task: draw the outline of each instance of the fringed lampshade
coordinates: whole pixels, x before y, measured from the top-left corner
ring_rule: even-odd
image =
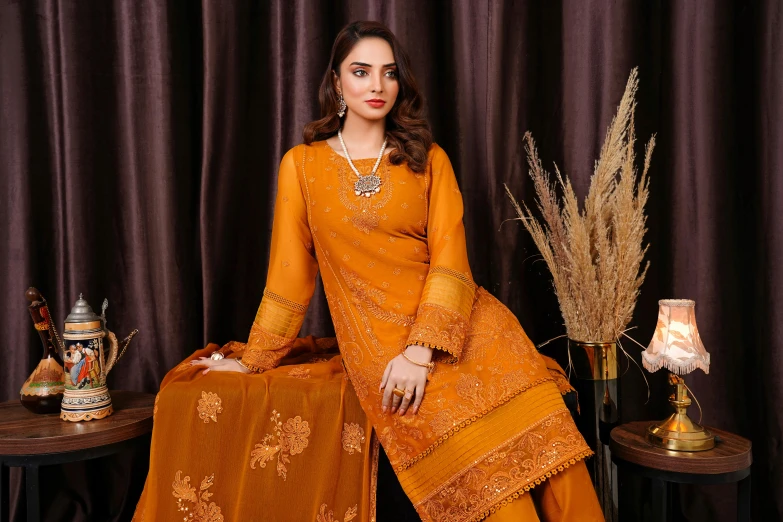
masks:
[[[659,301],[658,323],[652,339],[648,347],[642,354],[643,365],[649,372],[654,372],[665,366],[670,372],[669,383],[676,386],[675,393],[670,397],[670,401],[676,412],[660,424],[649,426],[647,437],[652,444],[666,449],[678,451],[698,451],[711,449],[715,446],[714,436],[705,428],[691,420],[686,413],[691,400],[688,396],[688,389],[680,375],[685,375],[700,367],[705,373],[709,373],[710,355],[705,349],[696,326],[695,311],[695,301],[668,299]]]
[[[687,374],[700,367],[705,373],[709,374],[710,355],[706,350],[700,338],[695,316],[695,301],[682,299],[659,300],[659,307],[657,327],[649,346],[643,353],[643,365],[649,372],[654,372],[663,367],[667,368],[670,372],[680,375]]]

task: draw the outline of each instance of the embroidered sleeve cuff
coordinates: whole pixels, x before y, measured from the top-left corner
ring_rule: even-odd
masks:
[[[423,303],[419,309],[415,323],[409,335],[407,344],[419,345],[443,351],[450,355],[444,361],[453,364],[458,361],[467,332],[468,322],[466,318],[453,311],[431,303]]]
[[[449,355],[444,362],[453,363],[458,362],[467,333],[476,287],[470,278],[451,269],[436,266],[430,269],[422,296],[416,319],[408,338],[407,345],[416,344],[443,351]]]
[[[242,355],[242,364],[254,372],[259,372],[277,367],[281,359],[287,355],[294,346],[299,331],[303,322],[307,306],[288,300],[266,289],[251,330],[246,347]]]

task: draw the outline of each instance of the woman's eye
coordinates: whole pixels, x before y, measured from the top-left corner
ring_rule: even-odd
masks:
[[[397,76],[397,72],[393,70],[389,70],[388,72],[387,70],[387,75],[390,75],[391,78],[396,78]]]
[[[359,69],[355,71],[354,70],[354,74],[359,76],[363,76],[363,74],[358,74],[361,73],[368,74],[363,69]]]

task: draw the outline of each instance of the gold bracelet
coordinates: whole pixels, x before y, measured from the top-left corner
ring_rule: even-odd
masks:
[[[240,357],[241,358],[236,358],[235,361],[241,366],[246,369],[251,373],[256,373],[253,369],[249,367],[245,364],[242,362],[242,358]]]
[[[402,354],[402,355],[410,362],[419,366],[425,367],[428,368],[430,374],[434,369],[435,365],[435,363],[434,362],[424,363],[411,359],[405,352],[403,349]]]

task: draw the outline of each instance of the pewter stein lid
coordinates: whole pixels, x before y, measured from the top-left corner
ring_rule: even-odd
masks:
[[[91,337],[103,337],[103,325],[102,318],[95,313],[87,302],[83,297],[81,293],[70,313],[65,320],[65,334],[65,339],[76,338],[72,336],[88,334]]]
[[[70,313],[65,320],[66,323],[82,323],[86,322],[99,321],[100,317],[95,313],[85,299],[83,299],[83,294],[80,294],[78,299],[75,304]]]

